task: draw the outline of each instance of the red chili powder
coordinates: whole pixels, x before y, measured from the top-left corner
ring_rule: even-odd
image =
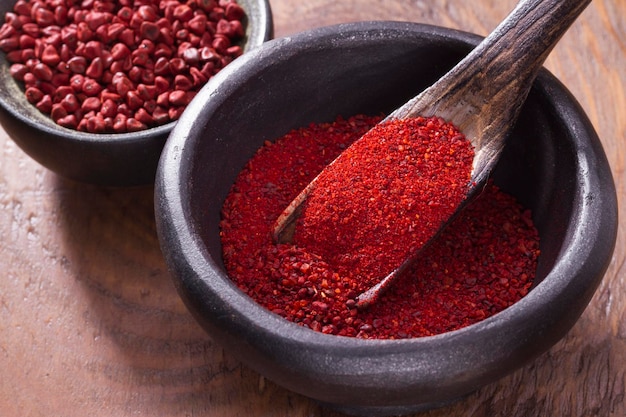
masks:
[[[321,256],[342,274],[357,275],[363,283],[371,286],[398,267],[405,259],[422,247],[453,214],[467,193],[474,153],[471,144],[456,127],[436,117],[426,118],[419,117],[405,120],[391,120],[375,126],[339,156],[330,169],[323,171],[317,180],[315,188],[304,204],[293,238],[295,244]]]
[[[534,227],[528,210],[524,210],[514,199],[491,184],[442,234],[375,304],[364,310],[356,310],[354,298],[371,285],[340,262],[296,244],[273,244],[272,228],[278,216],[300,191],[346,148],[379,122],[380,118],[359,115],[346,120],[339,118],[333,123],[315,124],[290,132],[273,143],[267,142],[248,163],[236,180],[223,206],[221,228],[224,261],[229,275],[242,290],[263,306],[291,321],[324,333],[365,338],[402,338],[432,335],[460,328],[484,319],[511,305],[527,294],[534,277],[538,254],[538,233]],[[335,234],[344,233],[341,223],[332,224]],[[398,223],[406,220],[399,213],[390,211]],[[326,252],[324,241],[314,242]],[[363,182],[373,179],[371,173],[363,177]],[[321,230],[319,236],[332,234],[327,230]]]

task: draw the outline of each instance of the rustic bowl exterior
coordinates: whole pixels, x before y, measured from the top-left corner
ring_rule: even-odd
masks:
[[[399,22],[361,22],[318,29],[268,42],[219,74],[199,93],[171,133],[162,156],[156,180],[155,206],[160,243],[179,293],[194,316],[211,335],[245,363],[282,386],[349,414],[370,415],[404,414],[444,405],[508,374],[546,350],[564,336],[585,309],[608,266],[615,243],[617,227],[617,205],[614,182],[603,150],[593,127],[571,94],[546,70],[539,75],[494,176],[496,183],[531,209],[542,240],[536,283],[526,298],[492,317],[468,327],[436,336],[402,340],[368,340],[326,335],[303,328],[265,310],[242,292],[229,280],[222,262],[219,232],[220,208],[239,171],[264,141],[277,138],[293,128],[359,113],[376,114],[392,110],[436,80],[472,49],[481,40],[477,36],[443,28]]]
[[[50,117],[42,113],[26,100],[22,87],[12,77],[9,72],[10,65],[4,54],[0,52],[0,122],[7,133],[22,150],[45,167],[65,177],[83,182],[111,186],[127,186],[152,184],[162,149],[168,136],[176,122],[137,132],[118,134],[95,134],[64,128],[54,123]],[[273,37],[273,21],[268,0],[238,0],[246,12],[246,33],[243,41],[244,53],[253,49]],[[0,5],[0,14],[3,24],[5,13],[13,9],[14,1],[2,1]]]

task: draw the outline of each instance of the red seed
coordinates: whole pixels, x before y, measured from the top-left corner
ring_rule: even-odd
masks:
[[[87,61],[85,57],[79,56],[75,56],[70,59],[67,63],[67,65],[70,71],[76,74],[84,74],[87,68]]]
[[[92,60],[96,58],[101,56],[103,49],[103,45],[101,42],[92,40],[93,41],[88,41],[85,45],[85,47],[84,56],[88,59]]]
[[[175,76],[174,83],[174,88],[177,90],[185,91],[189,91],[193,86],[193,82],[187,77],[183,75],[180,74]]]
[[[132,9],[127,6],[123,6],[117,13],[117,17],[123,21],[129,22],[132,17],[133,13]]]
[[[117,39],[127,45],[129,47],[134,47],[135,45],[135,38],[134,33],[132,29],[126,28],[128,29],[124,29],[119,35]]]
[[[60,48],[59,56],[60,56],[61,61],[67,62],[71,57],[72,52],[67,44],[62,44]]]
[[[223,54],[226,50],[228,48],[232,45],[231,44],[227,36],[224,36],[220,34],[216,34],[215,38],[213,40],[211,45],[213,49],[214,49],[218,52]]]
[[[241,20],[244,16],[245,12],[242,7],[238,4],[234,2],[229,2],[225,8],[225,18],[230,21],[237,21]]]
[[[61,38],[63,43],[75,49],[78,38],[77,30],[75,27],[71,26],[64,26],[61,30]]]
[[[193,85],[196,89],[200,87],[208,81],[208,77],[205,76],[200,70],[195,67],[191,67],[193,68],[190,68],[190,74],[193,80]]]
[[[184,106],[188,104],[187,94],[186,91],[179,90],[175,90],[171,92],[170,92],[168,96],[168,100],[171,105],[174,106]]]
[[[5,52],[8,52],[16,49],[19,48],[19,38],[17,35],[7,38],[1,39],[0,42],[0,49]]]
[[[40,28],[38,24],[36,23],[26,23],[22,25],[22,31],[26,34],[31,36],[35,38],[38,38],[40,34]]]
[[[154,58],[158,59],[163,58],[169,58],[172,56],[173,52],[172,48],[171,48],[167,45],[163,43],[159,43],[156,47],[154,53]]]
[[[82,87],[82,92],[86,95],[90,97],[94,97],[98,95],[102,90],[103,89],[101,85],[94,79],[86,77],[85,78]]]
[[[65,108],[68,113],[73,113],[80,108],[80,104],[78,100],[74,94],[68,94],[61,100],[61,105]]]
[[[143,106],[144,101],[137,92],[137,91],[132,90],[134,91],[129,91],[126,96],[126,103],[128,106],[128,108],[132,110],[136,110]]]
[[[141,80],[142,74],[145,70],[140,67],[136,66],[134,66],[129,70],[128,75],[128,77],[132,82],[136,84],[140,82],[141,82]]]
[[[141,18],[141,19],[145,21],[154,22],[158,19],[158,15],[153,6],[149,5],[142,5],[137,9],[137,13]]]
[[[67,86],[69,82],[70,78],[70,73],[66,72],[67,73],[59,72],[58,73],[54,73],[52,78],[50,82],[53,86],[58,87],[63,86]]]
[[[23,51],[18,49],[18,50],[11,51],[7,53],[6,54],[7,60],[11,63],[22,63],[26,60],[23,60]]]
[[[78,125],[78,120],[75,114],[68,114],[67,116],[58,118],[56,121],[56,123],[63,127],[71,129],[76,129]]]
[[[137,49],[131,52],[132,60],[133,65],[144,66],[146,65],[150,58],[149,59],[149,54],[146,50],[142,49]]]
[[[19,48],[22,49],[33,48],[35,45],[35,38],[31,36],[26,34],[23,34],[19,36]]]
[[[13,9],[17,14],[25,16],[30,16],[31,12],[32,5],[27,1],[25,0],[18,0],[15,4],[13,8]]]
[[[104,65],[102,59],[99,57],[95,57],[92,61],[88,68],[86,69],[85,74],[86,75],[91,78],[95,79],[99,79],[102,75],[104,70]]]
[[[152,99],[153,100],[148,100],[144,102],[143,108],[150,114],[152,114],[157,107],[156,100]]]
[[[37,24],[41,27],[52,25],[55,23],[55,17],[53,12],[47,9],[43,8],[38,8],[35,14],[35,20]]]
[[[97,97],[87,97],[83,102],[81,106],[81,110],[85,112],[93,111],[95,112],[100,110],[102,104],[99,98]]]
[[[160,76],[156,76],[154,82],[154,84],[156,88],[157,94],[160,94],[166,92],[170,87],[170,82],[164,77]]]
[[[154,67],[154,73],[157,75],[169,75],[170,73],[170,68],[169,59],[165,57],[161,57],[156,60]]]
[[[145,51],[146,51],[151,57],[154,52],[156,48],[154,42],[148,39],[143,39],[137,49],[141,49]]]
[[[52,78],[53,74],[51,69],[46,64],[39,62],[41,63],[37,63],[32,69],[32,72],[38,80],[46,81],[50,81]]]
[[[105,117],[114,117],[117,115],[117,111],[118,107],[115,101],[111,99],[107,99],[105,100],[104,100],[101,106],[100,113]]]
[[[190,20],[193,16],[193,9],[190,7],[186,5],[178,5],[174,10],[174,18],[182,22],[186,22]]]
[[[96,31],[99,27],[103,27],[108,20],[109,20],[109,16],[105,13],[100,12],[96,11],[90,11],[85,17],[85,22],[91,31]]]
[[[185,49],[182,55],[183,60],[189,65],[197,65],[200,60],[200,54],[197,48],[193,47],[192,47]]]
[[[93,39],[94,35],[94,33],[85,22],[81,22],[77,25],[76,34],[77,40],[84,43],[88,42]]]
[[[105,131],[106,129],[106,123],[104,119],[101,115],[94,115],[96,116],[87,118],[87,131],[91,133],[101,133]]]
[[[60,4],[54,8],[54,20],[56,25],[63,26],[67,24],[68,20],[68,9],[65,5]]]
[[[176,75],[182,73],[186,70],[187,66],[186,62],[183,59],[179,58],[174,58],[170,60],[169,65],[170,70],[172,74]]]
[[[34,49],[24,49],[23,51],[22,49],[22,54],[21,61],[24,62],[29,61],[27,60],[32,59],[36,58],[35,52]]]
[[[112,41],[117,39],[123,31],[127,28],[125,24],[119,23],[112,23],[106,27],[107,31],[107,37],[109,41]]]
[[[140,36],[143,38],[148,39],[152,41],[156,41],[160,35],[160,29],[155,23],[151,22],[144,21],[140,27]]]
[[[200,59],[203,61],[215,61],[219,60],[220,57],[214,49],[210,47],[204,47],[200,49]]]
[[[152,116],[151,116],[145,108],[139,108],[136,112],[134,116],[134,118],[143,124],[148,126],[154,124],[154,120]]]
[[[41,57],[41,61],[47,65],[52,67],[57,65],[61,60],[57,50],[53,45],[47,45],[44,49]]]
[[[52,105],[51,113],[51,117],[55,122],[60,119],[68,115],[68,113],[61,103],[57,103]]]
[[[230,21],[229,22],[230,28],[230,32],[233,37],[238,38],[243,37],[245,34],[245,30],[241,21],[237,20],[232,20]]]
[[[157,90],[155,86],[153,85],[139,84],[137,87],[137,92],[141,98],[145,101],[154,99],[157,95]]]
[[[23,81],[24,79],[24,75],[29,71],[27,66],[26,65],[20,64],[12,64],[10,67],[10,73],[12,77],[19,81]]]
[[[181,107],[170,107],[168,110],[168,115],[171,121],[172,120],[178,120],[182,114],[184,110],[184,106],[179,106]]]
[[[206,15],[199,14],[193,17],[188,23],[188,27],[190,31],[198,35],[201,35],[205,33],[207,29],[207,19]]]
[[[164,124],[170,121],[169,115],[166,109],[157,105],[154,110],[152,112],[152,116],[155,121],[155,123],[160,124]]]
[[[44,95],[40,101],[36,104],[37,109],[43,113],[45,113],[50,114],[53,105],[51,97],[48,95]]]
[[[77,93],[83,92],[82,91],[85,78],[80,74],[76,74],[72,76],[71,75],[69,82],[70,87]]]
[[[112,84],[116,91],[121,97],[125,97],[128,92],[134,88],[134,84],[122,73],[116,73],[113,77]]]
[[[29,102],[34,104],[38,102],[43,98],[44,94],[41,90],[35,87],[30,87],[26,89],[25,93],[26,97]]]
[[[227,47],[226,54],[229,56],[235,58],[241,56],[243,53],[243,51],[240,46],[236,45],[228,48]]]
[[[123,43],[116,43],[111,49],[111,55],[114,61],[116,61],[127,57],[130,56],[131,52],[127,45]]]
[[[116,103],[120,101],[121,99],[120,95],[116,93],[109,91],[106,90],[102,91],[100,96],[103,101],[105,101],[110,100]]]
[[[52,98],[54,103],[60,102],[68,95],[74,95],[74,90],[69,86],[57,86],[52,95]]]
[[[128,118],[126,122],[126,128],[128,132],[134,132],[143,130],[147,128],[147,126],[141,122],[133,118]]]

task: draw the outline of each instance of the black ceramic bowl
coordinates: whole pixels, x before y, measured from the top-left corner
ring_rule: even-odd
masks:
[[[509,373],[548,349],[565,334],[585,309],[609,263],[617,234],[616,192],[605,154],[590,122],[569,92],[545,70],[539,75],[496,172],[494,181],[532,210],[542,240],[535,286],[525,298],[506,310],[475,325],[436,336],[401,340],[366,340],[326,335],[303,328],[265,310],[237,289],[226,275],[222,261],[219,232],[220,208],[239,171],[265,140],[277,138],[293,128],[359,113],[376,114],[390,111],[441,76],[477,44],[480,37],[448,29],[409,23],[365,22],[319,29],[266,43],[218,75],[192,102],[168,138],[156,177],[156,219],[161,245],[177,287],[188,308],[211,335],[251,367],[280,385],[347,413],[369,415],[401,414],[447,404]]]
[[[46,115],[40,112],[26,100],[22,87],[12,77],[9,72],[9,66],[4,53],[0,53],[0,122],[11,138],[30,156],[44,166],[61,175],[75,180],[102,185],[123,186],[149,184],[153,182],[158,162],[164,144],[176,121],[164,125],[137,132],[120,134],[92,134],[64,128],[56,124]],[[241,43],[246,53],[273,37],[273,25],[270,7],[267,0],[239,0],[238,2],[246,12],[245,25],[245,36]],[[0,6],[1,23],[4,23],[4,14],[12,9],[16,1],[1,1]]]

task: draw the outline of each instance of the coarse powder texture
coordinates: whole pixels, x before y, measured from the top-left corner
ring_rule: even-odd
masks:
[[[316,180],[316,185],[304,205],[296,227],[293,243],[321,256],[341,273],[358,275],[364,284],[372,285],[394,270],[406,259],[421,248],[453,214],[464,198],[469,184],[474,153],[470,143],[455,126],[436,117],[385,121],[375,126],[338,157],[329,168],[324,170]]]
[[[364,338],[393,339],[433,335],[457,329],[482,320],[510,306],[527,294],[534,278],[539,250],[539,238],[529,213],[514,200],[491,183],[480,196],[468,206],[438,238],[375,304],[364,310],[355,308],[355,297],[368,288],[370,283],[341,262],[342,256],[334,258],[331,250],[335,243],[321,244],[323,254],[314,252],[308,247],[291,244],[274,244],[272,237],[272,228],[278,216],[303,188],[343,151],[380,121],[380,117],[358,115],[347,119],[339,118],[334,122],[314,124],[292,131],[273,142],[267,142],[248,163],[238,176],[222,208],[221,234],[224,262],[230,277],[246,294],[271,311],[293,322],[324,333]],[[339,234],[344,230],[339,224],[334,230]]]

